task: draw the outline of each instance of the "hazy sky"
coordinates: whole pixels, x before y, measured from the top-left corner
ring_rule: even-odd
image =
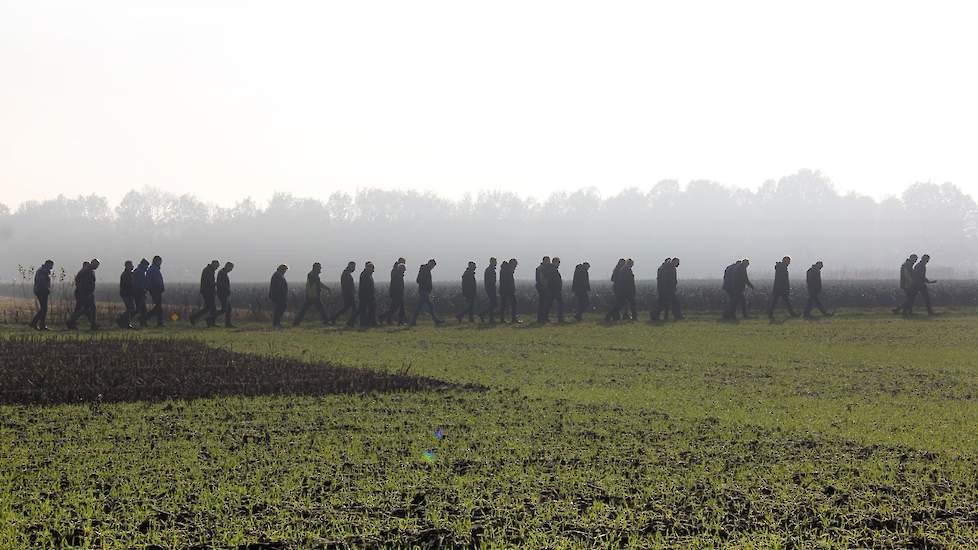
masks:
[[[117,201],[125,191],[149,185],[223,204],[248,196],[263,200],[276,190],[323,198],[335,191],[367,187],[428,189],[450,196],[483,189],[502,189],[542,197],[554,191],[593,186],[606,196],[628,186],[646,187],[662,179],[708,179],[748,188],[803,168],[822,169],[840,188],[880,197],[897,193],[914,181],[952,182],[978,196],[978,133],[977,9],[972,2],[823,1],[541,2],[424,2],[66,1],[0,0],[0,201],[9,205],[59,194],[98,193]]]

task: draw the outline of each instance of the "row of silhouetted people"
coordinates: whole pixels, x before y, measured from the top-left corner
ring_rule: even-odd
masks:
[[[438,264],[433,258],[420,266],[416,278],[418,300],[409,322],[405,309],[406,260],[400,257],[391,267],[387,309],[378,315],[374,279],[374,263],[367,261],[355,282],[356,262],[348,262],[340,277],[340,306],[332,315],[328,314],[322,297],[331,291],[321,280],[322,264],[315,262],[306,277],[302,303],[292,323],[299,326],[310,309],[316,310],[323,324],[333,324],[347,314],[346,325],[368,327],[382,323],[415,324],[421,314],[428,313],[436,324],[443,324],[432,299],[433,287],[432,272]],[[483,323],[507,322],[518,323],[515,275],[518,263],[514,258],[498,264],[493,256],[484,270],[482,278],[485,305],[478,309],[477,264],[470,261],[460,279],[464,307],[454,315],[460,324],[466,317],[472,323],[477,315]],[[151,320],[158,326],[164,325],[162,257],[154,256],[152,261],[142,259],[136,266],[125,260],[119,284],[124,310],[114,321],[121,328],[146,327]],[[191,313],[189,320],[194,326],[202,319],[211,327],[222,318],[226,327],[232,327],[231,284],[229,275],[234,268],[234,263],[214,260],[203,268],[200,278],[201,307]],[[548,323],[555,308],[558,323],[564,320],[563,279],[560,270],[561,258],[545,256],[535,270],[535,287],[537,294],[537,322]],[[613,302],[605,317],[608,322],[637,319],[636,289],[633,259],[618,259],[611,275]],[[656,271],[656,303],[650,314],[651,320],[683,318],[678,292],[678,270],[680,259],[665,258]],[[926,284],[935,282],[925,276],[930,256],[913,254],[900,267],[900,285],[905,297],[893,312],[911,315],[918,294],[923,297],[928,313],[933,314]],[[93,329],[97,328],[95,292],[98,258],[84,262],[74,279],[75,308],[67,321],[68,328],[76,329],[79,320],[85,316]],[[749,259],[742,259],[724,268],[722,287],[729,297],[723,316],[734,320],[739,309],[743,317],[748,317],[746,289],[754,289],[748,275]],[[48,260],[35,272],[34,291],[40,307],[29,325],[39,330],[45,330],[54,261]],[[797,316],[790,300],[789,268],[792,258],[786,256],[774,265],[774,282],[767,315],[773,319],[775,308],[783,301],[790,315]],[[279,327],[288,308],[289,290],[286,274],[289,268],[283,263],[273,273],[269,286],[273,325]],[[571,287],[575,320],[579,321],[590,306],[589,262],[583,262],[575,266]],[[814,309],[829,316],[821,301],[823,263],[819,260],[806,271],[807,302],[802,314],[809,319]]]

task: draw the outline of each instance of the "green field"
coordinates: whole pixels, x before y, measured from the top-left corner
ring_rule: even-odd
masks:
[[[193,330],[184,326],[139,332],[139,337],[166,335],[199,339],[240,352],[287,355],[310,361],[414,374],[490,388],[302,397],[227,397],[182,401],[0,407],[0,548],[75,546],[118,548],[273,548],[411,546],[625,547],[734,545],[747,547],[852,546],[974,546],[978,538],[978,316],[958,314],[907,320],[881,314],[843,314],[830,320],[726,323],[704,317],[673,324],[566,325],[348,330],[314,327],[276,331],[255,325],[236,330]],[[0,336],[27,335],[28,330],[7,326]]]

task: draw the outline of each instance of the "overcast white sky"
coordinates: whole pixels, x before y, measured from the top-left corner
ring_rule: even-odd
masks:
[[[424,2],[66,1],[0,0],[0,201],[9,205],[63,194],[98,193],[117,201],[127,190],[149,185],[227,205],[248,195],[261,201],[277,190],[325,199],[331,192],[367,187],[428,189],[453,197],[483,189],[502,189],[542,197],[554,191],[594,186],[607,196],[629,186],[647,187],[662,179],[708,179],[748,188],[806,167],[824,171],[839,188],[881,197],[896,194],[913,181],[953,182],[978,197],[978,133],[977,9],[972,2],[829,1],[533,2]]]

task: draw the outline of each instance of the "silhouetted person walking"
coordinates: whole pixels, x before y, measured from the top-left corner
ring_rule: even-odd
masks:
[[[620,320],[621,316],[620,312],[625,305],[624,277],[622,274],[626,265],[626,259],[620,258],[615,266],[611,275],[613,298],[613,305],[607,314],[605,319],[607,322]]]
[[[927,285],[938,282],[935,280],[931,280],[926,277],[926,271],[930,258],[929,254],[925,254],[920,257],[920,261],[914,266],[912,274],[911,291],[907,302],[903,307],[903,311],[904,315],[909,316],[913,314],[913,308],[917,295],[921,295],[924,300],[925,306],[929,315],[935,315],[932,306]]]
[[[736,311],[739,305],[744,319],[748,318],[746,298],[745,293],[747,288],[753,289],[754,288],[749,278],[747,270],[749,266],[749,259],[743,259],[728,267],[729,271],[729,283],[731,299],[726,317],[732,319],[736,319]],[[725,287],[727,279],[727,274],[725,271]]]
[[[334,324],[338,318],[349,310],[352,314],[347,322],[347,326],[354,326],[359,315],[359,310],[356,303],[356,291],[353,274],[356,268],[355,262],[349,261],[340,278],[340,284],[342,307],[333,316],[330,320],[330,324]]]
[[[590,265],[587,261],[575,266],[575,270],[572,282],[572,291],[574,295],[575,303],[575,320],[581,321],[583,315],[588,308],[589,304],[589,294],[591,290],[589,280],[589,271]]]
[[[791,317],[797,317],[790,301],[790,288],[788,268],[791,261],[790,257],[784,256],[781,262],[776,262],[775,267],[775,274],[772,295],[768,311],[768,315],[769,319],[773,320],[773,313],[779,299],[784,301]]]
[[[359,303],[359,311],[360,327],[372,327],[377,325],[376,313],[375,286],[373,275],[375,268],[373,262],[367,261],[360,275],[358,291]]]
[[[162,296],[165,290],[164,280],[161,272],[162,258],[157,255],[153,259],[151,264],[147,271],[146,282],[147,289],[153,302],[153,306],[143,317],[144,322],[147,318],[156,317],[158,328],[164,325],[163,315]]]
[[[208,327],[214,326],[217,314],[216,305],[216,273],[220,265],[219,260],[213,260],[209,264],[204,267],[201,273],[200,279],[199,292],[202,298],[203,304],[202,308],[192,313],[189,318],[191,325],[196,325],[197,320],[201,317],[206,315],[205,320]]]
[[[48,304],[52,286],[51,277],[51,273],[55,263],[51,260],[46,260],[35,272],[33,284],[33,292],[38,301],[38,310],[30,323],[31,328],[41,331],[48,331],[46,320],[48,312]]]
[[[657,272],[657,306],[651,317],[655,320],[659,320],[660,312],[667,321],[670,311],[672,312],[674,320],[681,320],[683,317],[680,304],[677,293],[678,283],[678,268],[680,264],[679,258],[667,258]]]
[[[305,288],[305,298],[298,314],[293,321],[293,326],[297,326],[301,324],[308,309],[311,307],[317,310],[320,316],[321,321],[324,325],[329,323],[329,319],[322,301],[322,294],[324,290],[328,293],[329,291],[328,287],[321,282],[321,274],[322,268],[321,263],[315,262],[307,276]]]
[[[281,320],[287,309],[288,303],[288,285],[285,276],[288,269],[287,265],[281,264],[273,274],[270,281],[269,294],[269,298],[272,303],[273,309],[273,313],[272,326],[278,328],[282,328]]]
[[[464,304],[463,310],[455,316],[460,324],[467,314],[470,323],[474,322],[474,317],[475,301],[477,292],[476,273],[476,265],[474,261],[469,261],[466,268],[461,277],[461,285]]]
[[[803,312],[803,317],[807,319],[814,318],[811,314],[813,308],[817,308],[824,316],[830,316],[833,314],[826,311],[820,300],[820,296],[822,289],[821,271],[823,267],[823,261],[818,261],[806,271],[806,280],[808,295],[808,300]]]
[[[547,295],[547,280],[551,261],[549,256],[544,256],[540,264],[535,271],[535,288],[538,294],[537,313],[537,323],[546,323],[546,311],[548,298]]]
[[[134,301],[136,310],[136,314],[134,320],[138,322],[139,326],[144,327],[146,326],[147,307],[146,306],[147,280],[147,272],[150,262],[143,257],[133,272]]]
[[[225,328],[234,328],[232,321],[232,308],[230,300],[231,292],[230,285],[229,274],[234,268],[233,262],[227,262],[223,268],[218,271],[216,279],[216,295],[221,304],[221,309],[217,313],[217,317],[223,316],[225,321]]]
[[[136,309],[134,297],[135,291],[133,280],[133,262],[127,259],[124,263],[124,268],[120,276],[119,290],[119,294],[125,309],[116,319],[116,323],[119,328],[130,329],[134,329],[132,322],[136,313]]]
[[[397,262],[393,265],[390,275],[389,295],[390,301],[390,307],[380,317],[382,321],[388,324],[392,323],[394,313],[397,313],[398,324],[402,325],[406,323],[406,316],[404,302],[404,295],[405,289],[404,282],[404,278],[406,270],[405,259],[400,257]]]
[[[549,322],[550,311],[556,303],[558,323],[564,323],[564,306],[562,296],[563,283],[559,268],[561,262],[559,257],[554,257],[551,262],[548,272],[547,283],[547,305],[544,312],[544,318],[545,322]]]
[[[911,296],[913,292],[913,269],[919,257],[915,254],[911,254],[902,264],[900,270],[900,287],[903,293],[903,298],[899,305],[893,309],[893,314],[904,313],[904,307],[911,302]]]
[[[487,296],[488,302],[487,306],[479,313],[480,321],[485,321],[485,316],[488,315],[490,323],[494,324],[496,311],[498,306],[497,289],[497,260],[494,256],[489,259],[489,264],[484,271],[484,290]]]
[[[516,258],[503,262],[501,266],[499,280],[499,291],[501,300],[500,307],[500,321],[505,323],[506,310],[508,305],[511,313],[511,323],[514,324],[520,323],[517,317],[517,305],[515,283],[515,271],[518,265]]]
[[[82,269],[75,275],[75,296],[76,302],[75,309],[67,321],[67,327],[72,330],[77,329],[77,320],[83,316],[89,320],[91,330],[95,330],[99,328],[96,322],[96,304],[95,299],[96,279],[95,272],[100,265],[99,259],[94,259],[89,262],[84,262]]]
[[[434,259],[430,259],[427,263],[420,266],[416,281],[418,285],[418,302],[410,325],[415,326],[417,323],[417,319],[421,312],[426,309],[430,314],[435,324],[440,326],[443,322],[437,315],[431,297],[433,290],[432,271],[437,264]]]
[[[624,304],[628,307],[626,311],[630,312],[629,320],[633,321],[637,320],[637,310],[636,299],[637,293],[634,273],[633,272],[634,261],[629,258],[626,262],[625,266],[620,275],[623,279],[622,283],[623,287]]]

